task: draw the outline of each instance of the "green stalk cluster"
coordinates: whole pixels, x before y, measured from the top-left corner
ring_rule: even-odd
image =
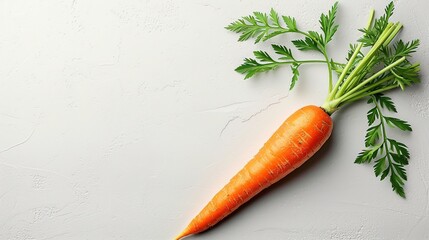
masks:
[[[332,90],[329,93],[327,98],[322,106],[327,112],[331,114],[344,105],[378,93],[382,93],[398,87],[404,88],[404,84],[400,84],[403,77],[393,71],[397,66],[407,67],[413,74],[411,82],[418,81],[417,76],[420,69],[419,64],[410,64],[407,59],[408,54],[395,54],[399,57],[386,56],[385,52],[389,52],[389,45],[402,28],[402,24],[398,22],[396,23],[387,23],[378,38],[367,53],[358,61],[356,61],[358,55],[364,55],[361,51],[365,42],[360,42],[355,49],[345,66]],[[370,29],[373,23],[374,12],[372,9],[366,30]],[[390,63],[378,70],[382,61]],[[394,50],[399,50],[396,45]],[[418,40],[414,43],[418,46]]]

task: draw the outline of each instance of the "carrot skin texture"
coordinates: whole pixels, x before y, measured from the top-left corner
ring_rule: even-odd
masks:
[[[261,191],[284,177],[302,164],[317,152],[330,136],[333,128],[333,123],[331,117],[321,108],[313,105],[309,105],[298,110],[289,117],[284,122],[257,153],[211,200],[191,222],[184,231],[175,238],[176,240],[189,235],[198,233],[206,230],[220,221],[240,206],[249,200]]]

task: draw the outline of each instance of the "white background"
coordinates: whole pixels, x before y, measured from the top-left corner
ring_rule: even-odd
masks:
[[[284,1],[131,0],[125,1],[39,0],[0,0],[0,239],[26,240],[61,239],[170,239],[178,234],[219,189],[251,158],[286,117],[298,108],[308,104],[321,105],[327,92],[327,72],[324,65],[302,66],[300,79],[295,89],[289,93],[290,71],[286,68],[245,81],[232,70],[257,49],[269,49],[269,43],[237,42],[238,36],[223,28],[233,20],[257,10],[267,12],[273,6],[280,14],[295,16],[302,29],[317,29],[320,13],[327,11],[334,1]],[[429,22],[427,2],[416,0],[399,0],[394,18],[406,26],[401,35],[407,40],[420,38],[422,46],[414,58],[423,65],[422,83],[403,92],[395,91],[389,94],[396,102],[400,117],[409,120],[415,130],[411,134],[391,133],[410,146],[411,158],[406,186],[407,200],[402,199],[393,193],[388,181],[381,182],[373,175],[372,165],[364,166],[353,164],[354,158],[363,147],[368,106],[363,101],[334,114],[334,131],[331,139],[321,151],[304,166],[253,200],[213,229],[190,239],[429,239],[428,197],[429,181],[428,163],[429,145],[427,122],[429,118],[429,88],[427,78]],[[338,19],[341,26],[329,49],[331,56],[343,62],[349,44],[361,36],[357,30],[366,24],[369,8],[375,8],[380,14],[388,1],[340,1]],[[288,45],[293,35],[276,38],[271,42]],[[303,58],[320,58],[317,54],[295,54]]]

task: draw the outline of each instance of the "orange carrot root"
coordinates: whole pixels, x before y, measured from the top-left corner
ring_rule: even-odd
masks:
[[[201,232],[206,230],[217,223],[261,191],[279,180],[300,166],[313,155],[317,152],[330,136],[332,131],[333,125],[331,117],[321,108],[316,106],[311,105],[302,108],[291,115],[269,139],[255,156],[255,157],[246,164],[212,199],[191,222],[184,231],[175,238],[177,240],[183,237]]]

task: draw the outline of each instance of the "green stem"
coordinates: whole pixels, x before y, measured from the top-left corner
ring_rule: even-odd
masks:
[[[326,61],[328,69],[329,84],[328,89],[328,93],[330,93],[331,92],[333,87],[332,72],[332,68],[330,63],[329,62],[329,58],[326,50],[326,46],[322,45],[317,39],[315,39],[309,34],[305,32],[299,31],[297,32],[307,37],[312,39],[316,42],[318,46],[320,51],[324,57]]]
[[[394,76],[391,75],[381,80],[377,81],[377,83],[371,85],[365,88],[364,88],[357,92],[353,94],[347,94],[339,98],[339,102],[346,101],[353,98],[357,97],[360,95],[364,94],[374,88],[380,85],[393,79],[394,79]]]
[[[313,39],[308,33],[298,30],[295,32],[298,33],[310,38]]]
[[[379,114],[380,122],[382,128],[383,142],[383,143],[379,146],[384,145],[385,149],[388,149],[387,142],[386,132],[385,123],[385,119],[383,114],[382,113],[381,108],[377,102],[377,101],[374,96],[371,96],[372,99]],[[388,160],[390,164],[391,162],[390,157],[387,150],[386,151],[386,157],[390,158]]]
[[[306,60],[298,61],[298,60],[294,62],[301,63],[330,63],[324,60]]]
[[[335,97],[339,97],[343,95],[345,91],[354,86],[354,85],[359,79],[354,77],[359,73],[360,73],[365,66],[367,66],[367,62],[371,60],[373,56],[377,51],[383,44],[385,41],[390,35],[394,29],[393,26],[395,24],[389,23],[384,30],[379,38],[374,45],[361,61],[359,63],[357,67],[353,70],[345,81],[341,88],[337,93]]]
[[[329,62],[327,62],[324,60],[296,60],[292,61],[288,61],[280,62],[277,61],[272,63],[264,64],[260,64],[263,66],[271,66],[292,64],[295,63],[300,64],[317,63],[328,63],[329,65]],[[337,63],[333,62],[336,64],[340,64],[341,63]]]
[[[333,99],[337,93],[338,90],[340,85],[343,81],[346,75],[360,51],[363,46],[363,43],[359,43],[357,47],[346,65],[346,66],[340,76],[334,88],[330,92],[327,100],[329,101]],[[375,12],[374,9],[371,9],[370,14],[368,18],[367,24],[365,29],[369,29],[371,27],[374,17]]]
[[[388,161],[389,164],[388,164],[387,168],[390,168],[390,171],[393,171],[392,167],[392,162],[391,155],[389,154],[387,142],[388,142],[387,137],[385,123],[385,118],[383,114],[382,113],[381,108],[377,102],[374,96],[371,96],[379,114],[381,127],[382,129],[383,143],[379,146],[384,145],[384,149],[386,150],[385,157]]]
[[[370,15],[368,19],[367,26],[366,24],[366,29],[369,29],[371,26],[374,18],[375,12],[375,10],[373,9],[370,10]]]
[[[341,98],[346,98],[351,95],[364,86],[369,83],[373,80],[387,71],[391,69],[399,64],[404,61],[407,58],[403,57],[379,71],[375,74],[363,81],[358,85],[353,88],[342,96]],[[371,88],[374,86],[368,86]]]
[[[395,28],[391,35],[390,36],[385,42],[383,46],[387,46],[399,32],[402,28],[404,26],[400,23],[397,23]]]
[[[341,83],[342,83],[346,75],[353,63],[363,45],[364,44],[360,43],[355,50],[353,54],[346,65],[341,74],[335,85],[335,86],[330,93],[328,97],[328,101],[332,100],[335,96],[336,95]]]
[[[329,58],[327,54],[326,49],[324,48],[322,53],[325,58],[327,64],[328,70],[329,84],[328,89],[328,93],[330,93],[331,92],[333,87],[332,72],[332,68],[330,63],[329,62]]]
[[[387,91],[398,87],[398,85],[391,85],[383,88],[378,89],[370,92],[368,92],[365,94],[360,95],[353,98],[351,98],[346,101],[343,102],[345,103],[350,103],[358,100],[365,97],[373,95],[379,93]]]

